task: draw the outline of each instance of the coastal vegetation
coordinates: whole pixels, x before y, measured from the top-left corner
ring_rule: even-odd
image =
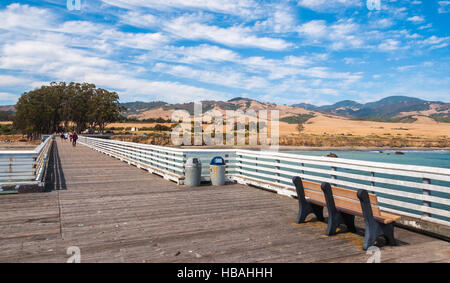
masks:
[[[285,122],[289,124],[303,124],[305,123],[312,118],[316,116],[313,114],[297,114],[299,115],[284,117],[280,119],[281,122]]]
[[[376,116],[372,117],[358,117],[352,118],[352,120],[359,121],[371,121],[376,122],[395,123],[413,123],[417,121],[417,118],[413,117],[414,116],[398,117],[389,117],[379,116]]]
[[[446,123],[450,123],[450,113],[446,113],[448,114],[434,114],[430,116],[433,119],[437,122]]]
[[[0,111],[0,121],[11,121],[13,116],[12,114],[6,111]]]

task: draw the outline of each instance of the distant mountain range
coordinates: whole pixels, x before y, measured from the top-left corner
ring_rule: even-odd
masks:
[[[287,114],[295,114],[312,112],[317,112],[357,119],[383,118],[390,119],[420,115],[432,117],[449,117],[450,109],[450,103],[446,103],[437,101],[430,101],[404,96],[391,96],[375,102],[365,103],[360,103],[350,100],[341,101],[331,105],[317,106],[311,104],[303,103],[287,106],[278,105],[273,103],[264,103],[252,99],[239,97],[234,98],[228,101],[203,101],[202,103],[204,112],[212,109],[223,110],[241,110],[246,111],[250,109],[258,110],[263,109],[278,109],[287,113],[286,115],[283,113],[279,116],[286,116]],[[139,119],[152,118],[163,113],[165,117],[169,117],[174,110],[183,109],[193,113],[194,103],[173,104],[158,101],[154,102],[138,102],[122,103],[127,109],[123,115],[135,117]],[[294,109],[300,107],[302,111]]]
[[[5,106],[0,106],[0,111],[4,112],[8,112],[10,114],[14,114],[16,110],[14,105],[7,105]]]
[[[309,104],[302,103],[293,105],[299,107],[310,110],[358,118],[379,117],[393,118],[394,117],[402,117],[416,115],[434,116],[438,115],[445,116],[449,116],[450,103],[447,103],[435,101],[430,101],[404,96],[391,96],[377,101],[363,104],[350,100],[341,101],[331,105],[320,106],[316,106]]]

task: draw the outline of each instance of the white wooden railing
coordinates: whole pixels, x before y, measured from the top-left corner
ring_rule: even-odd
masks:
[[[228,179],[244,184],[252,185],[286,195],[296,197],[295,189],[292,183],[292,176],[299,176],[305,179],[318,182],[327,182],[343,187],[354,189],[365,189],[377,194],[381,209],[387,211],[431,222],[450,226],[450,169],[431,167],[351,160],[347,159],[309,156],[280,152],[257,151],[236,149],[186,149],[149,145],[94,138],[80,137],[80,143],[100,152],[104,153],[174,181],[180,184],[184,182],[184,165],[189,157],[199,157],[203,165],[202,176],[207,181],[209,173],[209,161],[215,156],[222,156],[226,160],[227,168],[226,172]]]
[[[48,136],[42,143],[33,150],[0,150],[0,186],[4,185],[8,185],[33,183],[40,183],[42,180],[52,144],[52,136]]]

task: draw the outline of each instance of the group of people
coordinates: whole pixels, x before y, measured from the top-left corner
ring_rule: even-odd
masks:
[[[60,136],[61,140],[65,142],[67,142],[70,138],[70,141],[75,148],[76,144],[76,143],[78,139],[78,136],[76,132],[71,133],[73,134],[66,133],[62,133]]]

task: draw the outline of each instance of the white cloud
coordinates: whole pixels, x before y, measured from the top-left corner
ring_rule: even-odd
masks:
[[[163,72],[175,76],[193,79],[202,82],[230,87],[245,89],[261,89],[269,86],[264,78],[256,76],[248,76],[245,74],[231,69],[217,70],[202,70],[182,65],[170,65],[162,63],[157,63],[152,71],[159,72]]]
[[[8,87],[18,85],[24,85],[28,86],[32,83],[29,79],[16,76],[6,75],[1,75],[0,73],[0,87]]]
[[[163,34],[159,32],[155,33],[131,33],[121,32],[116,30],[110,29],[111,30],[106,30],[101,33],[100,37],[107,40],[112,40],[117,45],[131,48],[148,50],[152,50],[164,44],[169,42],[169,38]]]
[[[397,70],[401,72],[413,69],[417,67],[416,65],[408,65],[404,66],[400,66],[396,68]]]
[[[267,19],[263,21],[260,21],[255,24],[255,28],[260,30],[272,32],[277,33],[284,33],[295,32],[295,30],[297,23],[296,15],[293,13],[293,9],[289,6],[280,3],[271,7],[269,6],[267,13],[268,13]]]
[[[55,16],[51,13],[48,10],[29,6],[30,5],[23,5],[16,3],[14,3],[7,6],[5,10],[0,10],[0,29],[10,30],[23,29],[40,29],[44,30],[52,26],[55,20]]]
[[[261,13],[259,5],[255,1],[249,0],[229,0],[225,1],[221,0],[169,0],[171,1],[163,0],[144,0],[146,1],[138,0],[101,0],[106,4],[128,9],[137,9],[147,8],[159,10],[191,10],[196,11],[201,10],[214,12],[234,15],[238,15],[244,17],[250,17],[252,18]]]
[[[419,41],[419,45],[426,46],[424,47],[428,47],[431,49],[437,49],[447,47],[450,40],[450,37],[438,37],[433,35],[433,36],[427,38],[421,41]]]
[[[126,24],[138,27],[143,27],[147,28],[149,27],[153,27],[159,23],[159,19],[155,16],[149,13],[143,13],[136,11],[129,11],[124,14],[120,15],[120,22]]]
[[[12,94],[13,93],[0,92],[0,101],[3,105],[8,104],[15,104],[20,95]]]
[[[424,22],[425,18],[424,20],[424,17],[420,16],[413,16],[408,18],[407,19],[407,20],[412,22],[415,23],[419,23]]]
[[[165,46],[156,49],[151,52],[137,57],[136,62],[146,63],[158,60],[171,62],[192,64],[207,63],[235,62],[241,59],[240,58],[239,54],[229,49],[207,44],[199,44],[201,45],[187,47],[183,46]]]
[[[313,20],[304,24],[299,27],[299,32],[300,34],[304,34],[310,37],[317,38],[321,38],[327,35],[327,25],[325,21],[323,20]]]
[[[328,0],[299,0],[298,3],[299,6],[311,9],[312,10],[323,12],[325,11],[330,12],[337,12],[341,9],[343,9],[353,7],[358,7],[362,6],[362,2],[366,2],[365,1],[355,0],[336,0],[332,1]]]
[[[400,43],[398,40],[390,39],[386,39],[386,40],[378,45],[378,47],[380,50],[387,51],[392,51],[396,50],[400,48]]]
[[[394,24],[393,20],[389,18],[382,18],[384,19],[380,19],[372,23],[372,26],[375,28],[383,28],[381,29],[392,27]]]
[[[428,23],[428,24],[421,26],[416,29],[421,30],[427,29],[432,27],[432,23]]]
[[[326,42],[329,48],[335,50],[339,50],[347,48],[361,48],[365,47],[365,40],[362,35],[360,30],[360,26],[352,21],[350,18],[346,20],[340,20],[334,24],[328,25],[324,20],[315,20],[305,23],[299,27],[298,31],[300,36],[305,36],[308,40],[307,44],[319,44]]]
[[[293,45],[281,39],[265,37],[259,37],[255,35],[251,28],[239,26],[233,26],[225,28],[203,24],[195,20],[190,16],[181,16],[165,23],[162,27],[164,31],[168,32],[174,36],[181,38],[195,40],[202,39],[230,46],[239,47],[251,47],[270,50],[285,50]]]
[[[205,44],[202,45],[190,47],[180,47],[180,49],[184,51],[185,56],[184,61],[189,62],[195,62],[201,60],[206,60],[204,59],[215,61],[235,61],[240,56],[235,52],[231,50]]]
[[[438,1],[439,7],[438,12],[441,13],[449,13],[450,11],[450,1]]]

